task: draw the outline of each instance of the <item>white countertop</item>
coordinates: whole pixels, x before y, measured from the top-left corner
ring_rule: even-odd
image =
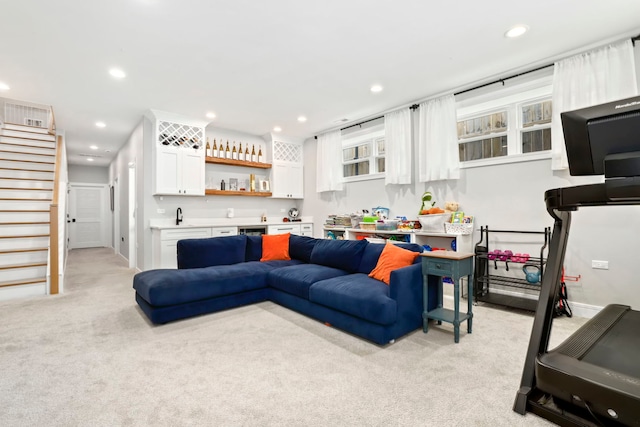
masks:
[[[306,224],[313,223],[313,217],[301,217],[301,221],[291,222],[283,222],[282,218],[268,217],[266,222],[261,222],[259,218],[237,218],[184,218],[180,225],[175,225],[175,219],[150,219],[150,229],[177,229],[200,228],[226,226],[231,227],[235,226],[240,227],[253,227],[288,224]]]

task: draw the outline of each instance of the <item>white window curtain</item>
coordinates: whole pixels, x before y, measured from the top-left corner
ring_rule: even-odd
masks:
[[[337,130],[319,135],[317,141],[317,161],[316,192],[338,191],[342,191],[344,188],[342,170],[342,144],[341,131]]]
[[[552,125],[552,170],[558,170],[568,169],[568,164],[560,113],[629,97],[637,95],[637,84],[632,41],[626,41],[614,44],[559,61],[554,64],[554,69],[552,103],[553,108]]]
[[[385,129],[385,185],[394,184],[411,184],[412,178],[412,152],[411,129],[411,111],[407,108],[401,110],[389,113],[384,115]]]
[[[418,155],[419,182],[425,182],[460,178],[460,167],[457,136],[457,121],[454,95],[452,94],[426,101],[419,105]]]

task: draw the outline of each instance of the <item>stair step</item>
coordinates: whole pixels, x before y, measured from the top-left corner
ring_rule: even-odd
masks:
[[[7,211],[24,210],[39,211],[50,210],[51,200],[24,200],[8,199],[6,200],[0,200],[0,211]]]
[[[48,210],[40,211],[31,211],[17,210],[13,211],[7,210],[0,210],[0,223],[5,223],[28,222],[36,222],[40,223],[46,222],[48,223],[50,219],[50,213]]]
[[[50,155],[32,154],[19,152],[5,151],[0,151],[0,159],[7,161],[9,160],[18,161],[37,163],[44,164],[55,164],[55,155]]]
[[[42,262],[38,263],[6,266],[0,269],[1,274],[3,281],[12,281],[10,282],[19,281],[34,280],[46,277],[47,271],[47,262]]]
[[[24,138],[13,136],[2,135],[0,130],[0,143],[12,144],[21,146],[36,147],[46,149],[55,149],[56,145],[56,142],[52,140],[45,140],[29,138]]]
[[[50,231],[49,222],[43,222],[45,223],[35,224],[28,223],[26,224],[18,224],[20,223],[13,224],[5,223],[0,225],[0,238],[3,238],[17,236],[44,235],[48,235]]]
[[[9,189],[7,188],[18,189],[23,189],[28,191],[35,190],[41,190],[52,191],[54,186],[53,180],[43,180],[30,178],[26,179],[22,178],[18,178],[2,177],[0,174],[0,188]]]
[[[50,162],[42,162],[36,161],[22,160],[8,159],[0,158],[0,169],[13,169],[35,171],[33,170],[42,171],[54,171],[54,163]]]
[[[26,265],[40,264],[48,262],[48,247],[43,249],[33,249],[8,251],[0,251],[0,271],[3,266]]]
[[[34,238],[49,237],[49,234],[32,234],[30,235],[2,235],[1,234],[0,239],[23,239]]]
[[[0,250],[10,250],[33,249],[47,246],[48,247],[50,239],[50,235],[41,235],[43,236],[29,237],[12,237],[0,238]]]
[[[14,189],[0,188],[0,200],[43,200],[51,200],[52,196],[52,190],[48,189],[29,189],[31,190],[23,189]]]
[[[46,284],[46,277],[43,277],[39,278],[26,280],[10,281],[0,282],[0,288],[7,287],[26,285],[35,284]]]
[[[33,133],[44,134],[49,134],[49,129],[47,128],[20,124],[10,123],[6,122],[4,126],[5,129],[11,130],[15,130]]]
[[[53,170],[49,171],[37,170],[33,169],[15,168],[3,167],[5,168],[0,168],[0,177],[5,178],[18,179],[41,180],[53,181],[54,174]]]
[[[30,146],[29,145],[19,144],[0,142],[0,152],[7,152],[27,154],[42,156],[55,156],[56,151],[55,148]]]
[[[7,158],[13,158],[17,155],[33,156],[40,156],[31,158],[37,159],[41,159],[42,161],[46,161],[51,159],[51,157],[55,158],[55,152],[44,153],[38,152],[34,152],[23,149],[16,149],[12,147],[8,147],[0,146],[0,156]],[[19,157],[25,157],[21,156]]]
[[[5,125],[5,128],[0,130],[0,135],[5,136],[11,136],[20,138],[40,140],[43,141],[55,141],[55,136],[48,133],[34,132],[22,130],[11,129],[7,129]]]
[[[8,250],[0,250],[0,255],[16,253],[37,252],[44,251],[48,251],[48,247],[39,247],[35,248],[16,249]]]
[[[46,261],[45,263],[32,263],[18,264],[6,265],[0,266],[0,270],[14,269],[19,268],[28,268],[45,266],[47,265]]]

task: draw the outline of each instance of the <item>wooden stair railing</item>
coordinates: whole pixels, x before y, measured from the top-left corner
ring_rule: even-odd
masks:
[[[49,261],[50,265],[50,294],[59,294],[59,208],[58,204],[59,196],[59,187],[61,160],[62,136],[57,136],[56,149],[56,159],[54,171],[54,178],[52,202],[50,206],[50,257]],[[53,109],[51,109],[52,113],[53,116]]]

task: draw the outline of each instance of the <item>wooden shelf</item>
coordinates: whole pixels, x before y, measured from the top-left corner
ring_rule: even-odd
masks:
[[[236,160],[223,158],[210,157],[206,156],[205,159],[205,163],[218,164],[222,164],[236,166],[240,166],[256,168],[269,169],[273,166],[267,163],[263,163],[247,161]]]
[[[205,189],[205,195],[215,195],[234,196],[238,196],[261,197],[271,197],[273,193],[269,192],[261,192],[239,191],[216,190],[214,189]]]

